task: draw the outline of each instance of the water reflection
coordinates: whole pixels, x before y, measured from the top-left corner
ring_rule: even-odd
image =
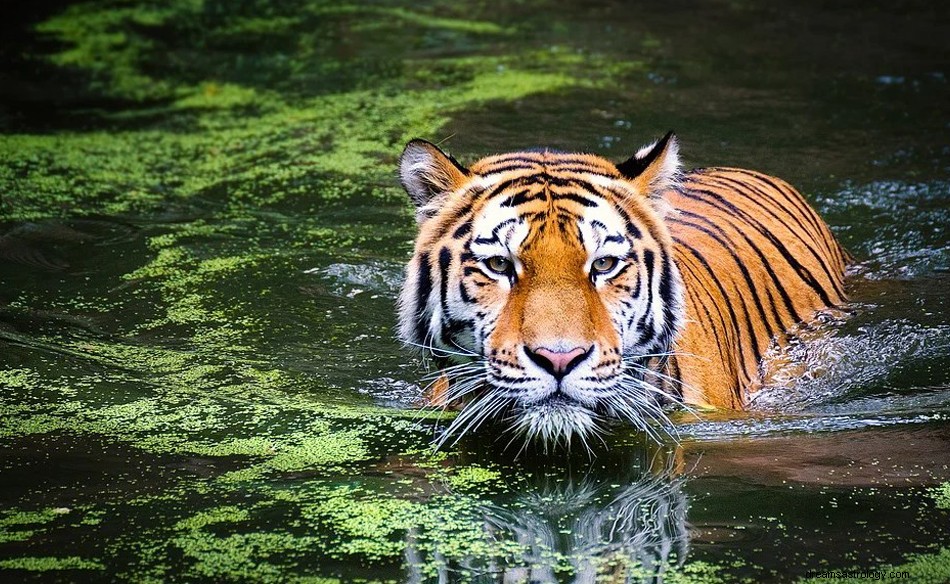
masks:
[[[452,550],[442,550],[437,543],[428,555],[416,544],[422,535],[419,528],[409,531],[405,556],[408,582],[450,582],[462,577],[479,582],[553,582],[567,579],[577,583],[594,583],[607,578],[612,582],[662,582],[664,573],[684,563],[689,549],[688,498],[685,492],[686,476],[683,472],[680,449],[622,448],[629,456],[613,456],[610,460],[566,469],[546,464],[544,457],[519,463],[528,467],[511,479],[519,482],[518,494],[509,500],[482,506],[481,538],[488,555],[452,560]]]
[[[879,558],[876,542],[945,532],[945,517],[916,514],[913,521],[895,519],[929,504],[919,501],[901,511],[881,495],[885,491],[909,504],[911,493],[891,489],[909,484],[933,486],[950,479],[948,460],[950,428],[938,422],[834,432],[752,435],[738,442],[728,430],[728,422],[705,422],[707,438],[660,446],[641,442],[629,436],[610,443],[592,460],[580,453],[553,455],[530,453],[498,467],[503,455],[471,437],[459,445],[463,453],[446,461],[450,467],[489,466],[500,471],[504,494],[488,494],[473,516],[465,515],[465,541],[440,539],[440,534],[460,529],[459,525],[416,525],[406,535],[405,577],[408,582],[655,582],[676,581],[696,569],[696,562],[738,546],[751,565],[775,565],[794,560],[802,573],[816,561],[811,537],[786,526],[795,522],[820,530],[831,541],[847,541],[847,553]],[[470,491],[429,484],[428,494],[460,501],[472,500]],[[857,547],[848,535],[856,524],[874,525],[875,535]],[[717,428],[724,436],[713,440]]]

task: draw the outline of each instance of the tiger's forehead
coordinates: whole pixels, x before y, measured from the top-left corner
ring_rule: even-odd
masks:
[[[569,153],[547,150],[513,152],[485,157],[472,164],[469,169],[473,173],[485,176],[493,174],[518,172],[527,174],[534,173],[554,174],[563,173],[586,173],[600,175],[612,178],[619,178],[620,174],[615,165],[609,161],[597,155],[582,153]]]

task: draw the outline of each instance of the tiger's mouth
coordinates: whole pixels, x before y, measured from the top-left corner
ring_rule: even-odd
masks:
[[[513,420],[511,429],[521,434],[528,440],[539,439],[545,443],[569,445],[574,437],[586,445],[589,437],[601,435],[615,424],[628,423],[656,438],[656,431],[649,426],[651,422],[665,420],[662,404],[656,399],[656,395],[643,390],[645,377],[640,372],[627,371],[608,380],[592,395],[586,392],[574,395],[560,387],[555,391],[534,400],[525,399],[524,395],[509,395]]]
[[[556,393],[535,402],[516,406],[514,412],[517,417],[514,428],[529,440],[540,439],[545,445],[564,443],[569,446],[572,438],[576,436],[586,442],[587,436],[598,433],[600,429],[607,420],[605,416],[596,409],[586,405],[571,397],[560,393]]]
[[[486,375],[463,386],[460,412],[437,441],[438,445],[456,443],[462,436],[480,431],[510,437],[513,444],[523,439],[525,444],[539,442],[546,447],[571,447],[574,441],[591,450],[590,440],[604,435],[617,424],[629,424],[659,441],[659,432],[651,427],[653,422],[665,422],[666,416],[655,394],[648,390],[642,372],[635,368],[628,368],[608,378],[598,379],[596,386],[585,386],[559,381],[553,386],[549,383],[524,383],[513,385],[495,377],[490,366],[486,366]]]

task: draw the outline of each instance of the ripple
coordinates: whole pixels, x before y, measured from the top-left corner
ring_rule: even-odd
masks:
[[[376,260],[371,260],[361,264],[336,263],[323,268],[314,268],[304,272],[308,274],[316,274],[331,282],[329,290],[333,295],[351,297],[368,291],[390,295],[395,294],[400,288],[403,278],[403,268],[401,264]]]
[[[909,183],[898,181],[877,181],[864,185],[847,185],[840,191],[830,196],[819,197],[816,201],[822,214],[827,217],[851,252],[862,261],[855,267],[855,272],[866,278],[875,280],[888,279],[908,280],[946,271],[950,264],[950,183],[943,181],[923,183]]]

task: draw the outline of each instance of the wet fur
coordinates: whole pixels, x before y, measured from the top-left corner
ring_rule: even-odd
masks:
[[[668,135],[618,165],[595,155],[546,151],[517,152],[484,158],[466,168],[425,141],[410,142],[403,156],[400,178],[417,207],[419,232],[400,300],[400,336],[406,343],[437,356],[452,382],[444,398],[468,402],[451,429],[458,436],[489,420],[500,420],[526,436],[552,442],[597,434],[608,419],[620,418],[653,433],[653,420],[665,421],[663,406],[671,402],[742,409],[759,385],[762,354],[792,325],[844,300],[843,278],[846,256],[826,225],[795,189],[779,179],[740,169],[712,168],[680,173],[675,137]],[[535,365],[526,353],[536,348],[553,351],[590,347],[589,356],[559,382]],[[618,257],[622,268],[615,274],[596,274],[590,266],[599,257]],[[485,267],[492,256],[509,258],[514,268],[503,277]]]

